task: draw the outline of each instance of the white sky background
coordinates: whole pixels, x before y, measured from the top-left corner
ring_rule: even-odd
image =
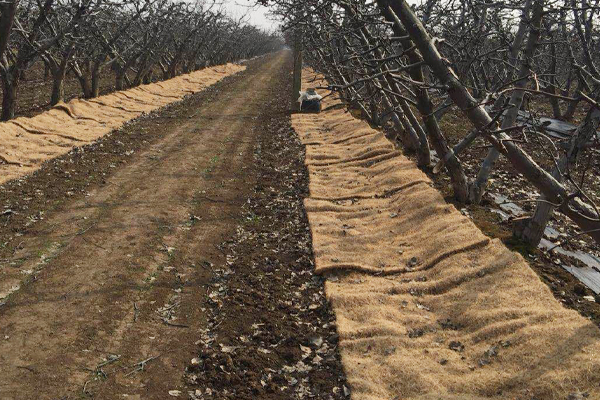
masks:
[[[267,15],[268,8],[260,6],[254,6],[255,2],[252,0],[222,0],[223,6],[229,13],[232,17],[237,18],[243,15],[248,14],[246,19],[249,24],[268,30],[275,30],[278,26],[278,22],[269,19]]]
[[[254,6],[255,2],[254,0],[221,0],[224,8],[229,12],[232,17],[240,17],[243,15],[248,14],[247,20],[249,24],[268,30],[276,30],[279,24],[276,20],[269,19],[267,7],[258,6]],[[409,0],[408,3],[413,4],[418,3],[419,0]]]

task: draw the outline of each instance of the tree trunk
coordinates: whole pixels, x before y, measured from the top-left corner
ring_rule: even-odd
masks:
[[[124,88],[125,76],[125,72],[121,69],[117,69],[115,72],[115,90],[123,90]]]
[[[100,76],[100,69],[98,64],[94,64],[94,65],[91,72],[91,81],[92,85],[91,90],[91,97],[94,98],[99,96]]]
[[[412,152],[416,151],[417,147],[414,143],[418,143],[416,136],[412,127],[406,117],[402,112],[394,111],[392,113],[392,119],[394,127],[394,135],[390,139],[401,144],[404,149]]]
[[[541,33],[541,22],[543,14],[543,0],[537,0],[534,5],[530,31],[523,56],[523,60],[519,69],[518,77],[525,77],[529,72],[531,68],[531,64]],[[489,151],[482,164],[475,180],[470,187],[469,196],[471,202],[475,204],[480,204],[495,163],[499,157],[500,153],[496,148],[491,148]],[[527,84],[528,79],[521,79],[515,83],[515,88],[512,93],[510,100],[510,108],[507,110],[502,122],[501,129],[506,129],[515,125],[523,100],[525,92],[523,90]]]
[[[92,90],[89,81],[87,77],[81,69],[79,63],[75,62],[72,67],[72,70],[79,82],[84,98],[88,99],[92,97]],[[89,64],[88,62],[87,67],[89,71]]]
[[[432,39],[416,16],[406,0],[391,0],[395,13],[400,17],[410,36],[434,75],[445,85],[448,94],[465,115],[491,144],[505,155],[512,164],[516,171],[520,173],[553,203],[560,204],[559,210],[567,216],[599,244],[600,242],[600,219],[592,207],[578,199],[570,197],[566,188],[543,169],[527,154],[504,132],[499,131],[482,105],[475,100],[441,56],[434,44]]]
[[[4,53],[8,46],[9,39],[13,24],[18,4],[18,1],[11,1],[9,2],[4,2],[0,3],[0,56],[4,55]]]
[[[178,62],[174,60],[169,66],[168,71],[168,79],[174,78],[177,74],[177,70]]]
[[[417,152],[417,162],[418,166],[423,167],[429,166],[430,162],[429,152],[428,151],[425,158],[420,150],[421,148],[418,135],[404,111],[402,106],[399,106],[399,101],[391,99],[384,91],[382,94],[382,99],[387,110],[389,113],[391,110],[393,124],[397,133],[391,140],[399,140],[404,148],[410,151]],[[409,109],[408,105],[405,106]]]
[[[93,97],[93,94],[92,89],[88,80],[87,77],[82,75],[83,76],[77,76],[77,78],[80,84],[84,98],[88,99]]]
[[[60,102],[64,100],[64,80],[66,73],[66,66],[60,66],[57,70],[53,71],[52,76],[53,74],[53,84],[50,104],[53,106]]]
[[[161,62],[160,67],[161,65],[162,75],[162,79],[165,80],[169,79],[169,71],[168,67],[164,65]]]
[[[146,62],[144,61],[138,65],[138,69],[136,74],[132,83],[132,87],[136,87],[143,83],[144,77],[148,72],[148,67]]]
[[[397,140],[399,139],[405,150],[412,152],[416,152],[419,147],[419,140],[417,134],[412,125],[405,114],[402,109],[397,110],[398,104],[396,101],[392,101],[391,108],[396,109],[393,113],[393,120],[396,130],[399,132],[394,139]]]
[[[416,94],[417,106],[422,118],[426,131],[431,142],[439,157],[444,159],[449,154],[450,150],[445,138],[441,131],[437,120],[435,117],[433,104],[430,99],[427,89],[419,85],[415,85],[414,89]],[[447,169],[451,180],[455,198],[460,202],[465,204],[468,200],[468,186],[466,176],[459,160],[454,156],[450,156],[446,164]],[[396,36],[403,37],[407,37],[407,32],[392,9],[388,5],[386,0],[379,0],[384,17],[389,21],[393,23],[393,29]],[[413,64],[418,64],[422,62],[422,58],[418,53],[410,49],[414,46],[410,39],[405,39],[401,41],[404,51],[408,51],[409,61]],[[416,82],[425,82],[425,77],[421,65],[409,69],[409,74],[412,80]]]
[[[518,29],[510,48],[509,61],[511,65],[516,66],[523,42],[524,41],[529,23],[532,0],[526,0],[523,6],[523,9]],[[495,100],[493,108],[497,110],[503,107],[505,100],[505,96],[501,95]],[[509,81],[515,78],[514,69],[512,69],[508,76]]]
[[[555,207],[549,203],[547,197],[543,195],[539,198],[533,217],[532,217],[520,222],[513,227],[513,234],[532,246],[537,247],[542,239],[545,229],[554,211]],[[560,171],[566,167],[566,164],[563,164],[561,159],[558,164],[558,168],[556,168],[552,171],[552,175],[557,181],[562,182],[562,175]]]
[[[17,102],[18,89],[19,79],[9,75],[8,77],[3,77],[2,82],[3,88],[3,92],[2,113],[0,117],[0,120],[7,121],[14,118],[16,110]]]
[[[563,173],[568,171],[569,164],[574,164],[581,151],[594,136],[600,125],[600,110],[592,107],[588,112],[585,119],[571,138],[569,142],[569,148],[565,154],[561,157],[551,175],[559,182],[563,182]],[[526,242],[533,246],[537,247],[542,239],[546,226],[554,211],[555,207],[548,203],[546,197],[542,195],[536,207],[534,215],[529,219],[527,224],[521,232],[514,232]]]
[[[422,167],[428,167],[431,163],[431,154],[426,134],[407,102],[403,99],[399,99],[399,105],[411,125],[408,127],[410,136],[412,141],[415,141],[417,156],[417,164]],[[395,89],[399,91],[398,87]]]
[[[134,79],[131,86],[133,87],[137,87],[137,86],[141,85],[143,78],[143,74],[141,74],[138,72],[134,78]]]
[[[573,118],[579,104],[582,98],[578,95],[576,95],[576,99],[568,103],[567,108],[562,118],[566,121],[572,121]],[[578,93],[583,90],[583,86],[580,80],[574,93]]]
[[[393,103],[396,107],[400,106],[400,110],[395,115],[400,123],[399,128],[403,129],[404,136],[409,148],[414,148],[417,156],[417,166],[424,168],[430,167],[431,162],[431,156],[427,136],[423,129],[415,117],[410,107],[404,99],[400,98],[395,98],[390,100],[388,95],[382,88],[387,85],[391,91],[397,93],[402,93],[399,85],[394,81],[390,75],[386,73],[384,77],[377,78],[379,85],[375,85],[379,88],[383,99]],[[361,29],[361,39],[364,46],[369,49],[374,38],[366,26]],[[378,58],[385,58],[380,49],[375,49],[375,53]],[[389,72],[388,67],[384,64],[379,68],[379,72]],[[355,14],[351,7],[346,7],[347,12],[354,18]],[[371,69],[370,74],[375,74],[377,70]]]
[[[124,74],[124,80],[126,84],[127,85],[123,88],[131,87],[133,86],[133,85],[126,72]]]
[[[555,38],[553,34],[550,38],[551,42],[550,46],[551,52],[551,66],[550,73],[551,75],[549,79],[550,80],[550,84],[547,90],[547,92],[553,95],[556,95],[558,90],[557,85],[557,56]],[[553,110],[553,114],[555,119],[562,119],[562,112],[560,107],[559,98],[551,96],[549,100]]]

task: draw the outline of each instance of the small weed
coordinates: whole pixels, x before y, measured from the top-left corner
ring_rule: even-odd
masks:
[[[210,159],[208,167],[202,170],[202,174],[206,177],[210,175],[213,172],[216,165],[219,161],[220,159],[219,155],[215,155]]]
[[[259,216],[255,214],[251,214],[251,215],[246,216],[244,222],[248,223],[249,224],[255,224],[259,223],[261,219]]]
[[[145,282],[149,284],[153,283],[156,279],[158,275],[158,272],[153,272],[151,275],[145,278]]]

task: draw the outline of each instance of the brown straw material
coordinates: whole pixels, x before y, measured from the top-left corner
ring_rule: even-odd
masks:
[[[76,99],[66,103],[61,103],[46,112],[30,118],[22,117],[6,122],[0,123],[0,184],[12,179],[21,177],[38,169],[43,162],[66,153],[74,147],[90,143],[144,113],[150,112],[179,100],[185,96],[200,91],[227,76],[245,70],[244,66],[233,64],[227,64],[197,71],[165,81],[141,86],[127,90],[113,93],[89,100]]]
[[[339,100],[329,96],[324,101],[322,114],[295,114],[292,118],[293,126],[306,148],[306,162],[310,178],[310,196],[305,202],[312,232],[316,271],[327,275],[326,290],[336,315],[342,359],[354,400],[478,400],[482,399],[565,400],[576,393],[587,393],[590,399],[600,399],[600,330],[573,310],[565,309],[519,255],[508,250],[501,242],[487,238],[473,223],[445,201],[426,176],[410,161],[400,154],[382,134],[338,107]],[[315,86],[316,74],[305,70],[304,86]]]

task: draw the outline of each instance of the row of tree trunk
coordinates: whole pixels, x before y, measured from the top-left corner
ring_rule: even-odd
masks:
[[[447,170],[457,202],[466,203],[481,203],[499,157],[505,157],[520,174],[541,193],[533,217],[519,220],[515,233],[528,243],[537,247],[554,210],[564,213],[587,234],[600,244],[600,215],[594,203],[572,177],[574,166],[596,135],[600,120],[598,105],[600,80],[594,76],[593,55],[588,51],[590,66],[584,69],[576,62],[572,48],[567,56],[571,64],[567,91],[557,88],[558,62],[565,55],[556,54],[559,41],[548,44],[542,32],[551,39],[559,34],[548,25],[562,27],[561,37],[571,37],[564,23],[548,22],[550,13],[559,14],[565,22],[566,12],[583,13],[588,10],[572,0],[571,8],[551,9],[545,0],[524,0],[519,2],[518,26],[504,52],[492,48],[490,55],[505,54],[499,62],[506,66],[499,96],[488,97],[483,83],[493,80],[486,68],[469,68],[457,74],[451,67],[451,62],[443,57],[438,46],[446,46],[450,52],[461,52],[458,48],[430,35],[422,21],[444,23],[444,15],[434,15],[432,10],[444,1],[429,0],[420,10],[420,19],[406,0],[376,0],[375,6],[358,1],[323,0],[311,3],[271,0],[279,6],[281,15],[304,15],[290,19],[290,26],[306,25],[304,40],[306,55],[313,66],[326,75],[331,83],[330,88],[339,92],[352,107],[359,109],[365,118],[378,125],[389,120],[395,128],[393,136],[405,149],[415,152],[419,167],[430,168],[432,147],[440,159],[433,171]],[[529,95],[546,96],[555,115],[572,117],[577,107],[585,109],[586,115],[561,152],[557,151],[553,170],[547,171],[522,149],[512,133],[530,129],[518,119]],[[454,147],[450,147],[439,124],[451,105],[461,110],[475,128]],[[469,49],[485,45],[489,18],[494,18],[495,8],[505,6],[481,1],[473,1],[475,20]],[[468,179],[460,155],[478,139],[484,139],[490,146],[473,180]],[[541,47],[550,48],[552,59],[548,64],[550,73],[538,76]],[[471,58],[467,56],[462,64],[488,63],[494,59]],[[589,93],[578,91],[570,98],[571,83],[576,82]],[[445,94],[445,100],[436,107],[432,98],[433,93]],[[589,13],[581,33],[593,31]],[[383,18],[385,30],[373,12],[374,6]],[[569,102],[566,111],[562,112],[559,100]],[[534,127],[535,133],[543,136],[543,128]],[[596,89],[588,84],[596,79]],[[443,29],[434,26],[438,33]]]

